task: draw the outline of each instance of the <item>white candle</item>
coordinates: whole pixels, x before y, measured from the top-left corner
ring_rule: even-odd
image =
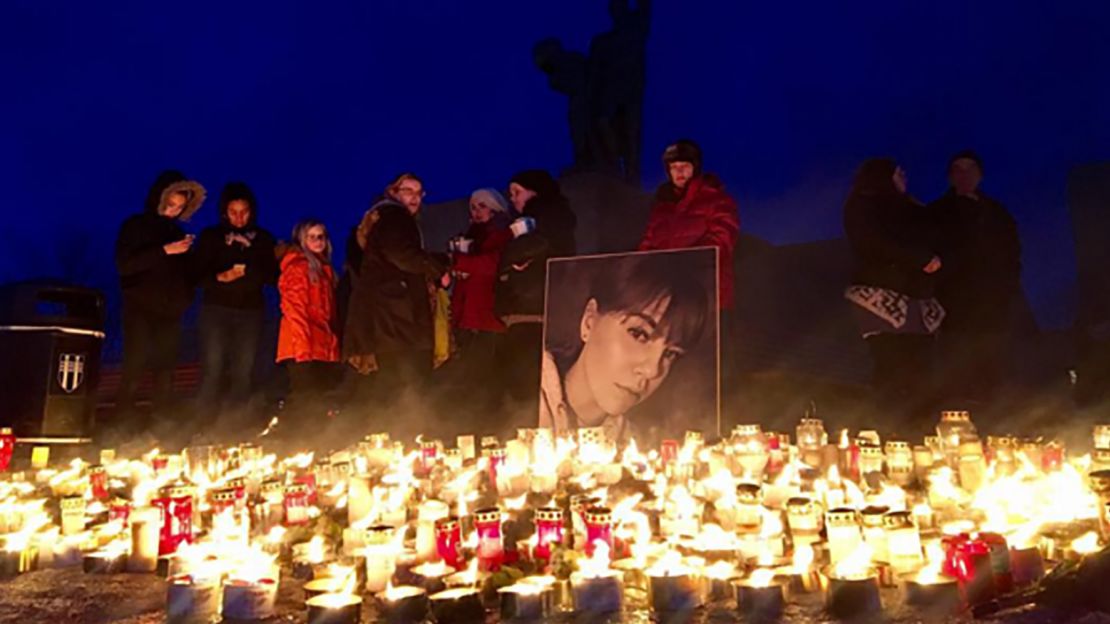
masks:
[[[457,446],[462,452],[463,460],[473,460],[476,456],[475,436],[471,435],[463,435],[457,437]]]
[[[371,592],[376,593],[384,591],[388,585],[395,571],[397,558],[396,546],[392,544],[370,544],[364,550],[367,568],[366,583],[366,589]]]
[[[365,520],[372,510],[372,501],[369,477],[362,475],[351,475],[348,481],[348,519],[349,525],[354,525]]]
[[[62,531],[63,535],[74,535],[83,532],[85,527],[85,511],[86,505],[84,499],[79,497],[69,497],[61,500],[60,505],[61,509]]]
[[[435,531],[435,524],[437,520],[449,517],[450,509],[446,503],[436,500],[426,500],[419,506],[415,543],[415,547],[418,560],[422,562],[439,560]]]
[[[134,572],[152,572],[156,570],[159,553],[159,538],[161,526],[161,516],[158,509],[150,507],[145,507],[134,510],[131,514],[129,519],[131,526],[131,550],[127,564],[128,570]]]

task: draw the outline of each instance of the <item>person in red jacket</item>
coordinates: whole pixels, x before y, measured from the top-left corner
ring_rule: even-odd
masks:
[[[494,293],[502,251],[513,237],[509,227],[509,204],[502,194],[493,188],[483,188],[473,192],[469,202],[470,226],[464,234],[449,242],[452,255],[451,274],[455,282],[451,299],[452,323],[459,351],[458,356],[466,386],[484,395],[476,400],[484,418],[494,412],[497,388],[488,383],[488,373],[495,368],[497,360],[497,347],[507,328],[494,310]]]
[[[335,330],[335,275],[330,263],[332,247],[324,223],[308,219],[293,229],[293,248],[283,256],[278,284],[282,316],[279,329],[277,362],[286,364],[290,382],[290,390],[286,400],[287,421],[294,430],[304,424],[311,410],[323,410],[323,396],[331,383],[336,363],[339,359],[339,342]]]
[[[723,183],[713,174],[703,173],[701,149],[692,140],[681,140],[665,148],[663,159],[669,179],[657,190],[646,231],[639,246],[640,251],[690,248],[704,246],[717,247],[719,254],[719,306],[724,310],[734,309],[733,253],[739,234],[739,220],[736,201],[725,191]]]
[[[733,257],[739,235],[739,220],[737,203],[726,191],[718,176],[702,172],[702,150],[693,140],[682,139],[667,147],[662,156],[669,179],[657,190],[646,230],[639,246],[640,251],[675,249],[711,246],[718,249],[718,304],[723,313],[720,322],[721,365],[720,376],[723,390],[732,388],[737,365],[733,352],[734,320],[731,313],[735,306]]]

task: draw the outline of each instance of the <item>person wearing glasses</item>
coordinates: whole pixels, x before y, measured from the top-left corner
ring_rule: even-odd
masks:
[[[335,313],[335,274],[330,263],[332,248],[325,225],[317,220],[305,220],[293,229],[291,249],[282,258],[278,289],[280,294],[282,318],[280,322],[276,362],[285,363],[290,382],[290,390],[287,396],[283,430],[295,434],[311,421],[314,414],[323,414],[327,409],[322,402],[332,380],[335,362],[339,361],[339,341],[334,329]]]
[[[417,217],[422,206],[425,193],[422,180],[411,172],[398,175],[386,188],[385,195],[373,203],[355,230],[348,248],[351,288],[343,339],[343,361],[361,376],[374,376],[374,385],[381,399],[392,401],[406,388],[417,391],[432,369],[434,341],[432,307],[432,296],[447,272],[447,257],[426,251]]]

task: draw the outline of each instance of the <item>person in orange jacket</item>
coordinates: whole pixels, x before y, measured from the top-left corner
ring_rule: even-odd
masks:
[[[336,276],[330,264],[332,248],[325,225],[313,219],[297,224],[292,233],[293,247],[283,256],[278,284],[282,316],[278,335],[277,362],[286,364],[291,387],[286,398],[286,410],[293,429],[303,422],[310,410],[326,410],[321,402],[331,383],[340,354],[338,337],[335,330],[336,308],[335,302]]]

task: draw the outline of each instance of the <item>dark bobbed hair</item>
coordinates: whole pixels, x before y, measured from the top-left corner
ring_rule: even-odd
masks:
[[[850,195],[855,196],[887,196],[900,194],[893,182],[893,176],[898,167],[898,163],[892,158],[884,157],[882,158],[872,158],[864,161],[856,172]]]
[[[669,253],[630,254],[606,264],[605,268],[596,273],[590,287],[589,298],[595,300],[600,314],[629,314],[642,312],[661,299],[669,297],[670,301],[657,328],[673,344],[688,349],[700,342],[709,321],[711,303],[704,287],[689,272],[689,266],[674,260]]]

